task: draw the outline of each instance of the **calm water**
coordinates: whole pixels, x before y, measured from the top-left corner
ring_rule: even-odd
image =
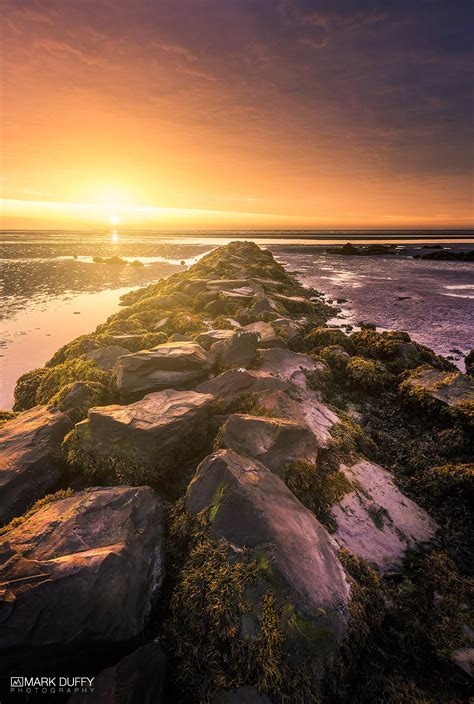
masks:
[[[182,237],[175,233],[71,232],[41,232],[0,232],[0,256],[2,291],[0,306],[0,408],[11,408],[16,379],[24,372],[43,365],[59,347],[72,338],[90,331],[119,308],[119,298],[125,292],[158,280],[195,262],[206,252],[239,236],[254,240],[270,249],[281,262],[296,272],[302,282],[324,291],[329,299],[346,298],[341,315],[335,324],[356,323],[362,320],[376,323],[381,328],[405,329],[416,339],[443,354],[462,358],[452,348],[466,354],[474,338],[473,308],[474,290],[474,263],[417,261],[411,258],[426,242],[443,241],[443,234],[414,233],[409,243],[397,233],[361,234],[346,232],[321,233],[315,237],[305,233],[270,232],[262,233],[188,233]],[[355,242],[402,242],[398,256],[348,257],[323,254],[324,245],[349,240]],[[93,256],[109,257],[114,254],[128,261],[140,260],[145,266],[95,264]],[[473,244],[453,244],[459,237],[450,239],[450,245],[462,249],[473,248]]]

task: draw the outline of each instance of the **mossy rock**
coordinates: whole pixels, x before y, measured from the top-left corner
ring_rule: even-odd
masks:
[[[307,350],[316,353],[332,345],[336,345],[340,346],[350,354],[354,354],[354,346],[349,337],[339,329],[333,328],[318,327],[314,329],[304,337],[304,343]]]
[[[70,360],[63,363],[47,369],[47,373],[43,375],[36,391],[36,403],[41,404],[46,404],[50,402],[52,398],[61,392],[64,387],[74,382],[79,381],[97,383],[104,387],[110,387],[112,383],[112,374],[97,367],[93,361],[86,361],[80,358]]]
[[[443,358],[437,355],[428,348],[413,341],[407,333],[394,331],[377,332],[371,329],[365,329],[352,334],[350,338],[353,344],[356,354],[383,362],[389,371],[395,374],[418,367],[424,364],[429,364],[437,369],[454,369],[453,365]]]
[[[380,362],[359,357],[352,357],[347,363],[345,367],[345,378],[350,387],[363,391],[372,392],[376,392],[381,390],[390,384],[394,377],[386,369]]]
[[[19,377],[16,383],[14,394],[14,411],[23,411],[34,407],[38,403],[36,399],[37,390],[44,378],[48,376],[49,370],[46,368],[38,368]]]
[[[95,406],[104,406],[113,403],[115,396],[110,386],[99,382],[89,381],[72,382],[63,386],[57,394],[50,399],[49,405],[56,407],[64,413],[68,415],[74,423],[81,421],[87,416],[89,409]]]

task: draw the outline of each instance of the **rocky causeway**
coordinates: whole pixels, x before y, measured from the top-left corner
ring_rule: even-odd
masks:
[[[55,674],[82,663],[96,680],[93,694],[70,697],[70,703],[123,702],[230,704],[460,703],[468,700],[474,666],[472,556],[474,373],[473,352],[465,358],[466,373],[401,330],[379,332],[369,324],[350,334],[330,325],[337,311],[318,290],[303,287],[266,249],[242,240],[216,249],[188,268],[123,296],[121,309],[92,331],[60,348],[46,364],[18,378],[14,409],[0,414],[0,676],[9,678],[12,668],[32,675]],[[102,656],[92,664],[84,654],[98,650]]]

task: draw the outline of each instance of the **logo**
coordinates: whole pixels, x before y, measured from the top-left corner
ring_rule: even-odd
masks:
[[[10,679],[10,693],[24,693],[28,694],[32,693],[55,694],[80,694],[92,693],[94,689],[93,685],[94,681],[94,677],[76,676],[52,676],[12,676]]]

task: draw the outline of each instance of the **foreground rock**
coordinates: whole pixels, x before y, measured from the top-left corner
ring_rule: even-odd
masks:
[[[76,425],[74,432],[66,443],[66,455],[69,462],[85,474],[102,476],[130,481],[134,483],[159,481],[163,474],[174,465],[179,469],[179,461],[194,455],[206,439],[207,417],[210,404],[214,397],[208,394],[168,389],[161,392],[149,394],[141,400],[126,406],[114,405],[90,409],[87,419]]]
[[[219,443],[221,447],[231,449],[242,455],[256,459],[278,474],[282,474],[293,462],[300,461],[315,463],[317,455],[317,444],[314,436],[307,427],[293,420],[277,418],[260,417],[242,414],[232,414],[226,422],[220,432]]]
[[[151,643],[139,648],[121,660],[118,664],[108,668],[94,678],[94,693],[79,694],[72,696],[69,700],[69,704],[122,704],[159,704],[164,701],[163,694],[166,671],[166,658],[157,643]]]
[[[350,467],[340,466],[353,488],[332,509],[332,514],[336,521],[338,527],[333,537],[340,546],[348,549],[371,564],[375,564],[383,574],[400,571],[406,551],[432,540],[437,530],[437,525],[424,510],[406,496],[396,487],[389,472],[374,463],[360,462]]]
[[[55,488],[61,473],[61,445],[64,437],[71,429],[73,425],[69,418],[57,409],[41,406],[37,406],[11,420],[0,430],[0,523],[6,523],[16,516],[23,513],[30,505]]]
[[[0,610],[0,650],[97,641],[125,641],[141,634],[150,609],[152,595],[160,585],[163,575],[164,513],[153,490],[148,487],[114,487],[88,490],[48,504],[15,528],[4,534],[0,549],[0,578],[3,594]]]
[[[200,379],[210,367],[207,352],[196,342],[173,342],[159,345],[149,350],[145,350],[120,357],[117,366],[117,388],[124,397],[133,397],[154,390],[158,390],[166,388],[180,388]]]
[[[311,512],[305,509],[278,477],[260,463],[227,450],[223,450],[206,458],[201,464],[187,492],[186,507],[194,516],[207,507],[211,521],[210,531],[211,537],[226,539],[237,561],[243,548],[247,548],[261,566],[258,579],[260,586],[255,590],[250,611],[246,616],[244,631],[249,634],[256,633],[259,627],[260,601],[258,595],[271,587],[277,605],[282,615],[279,626],[287,637],[283,647],[288,658],[297,657],[299,665],[304,661],[316,677],[322,676],[328,664],[337,654],[341,640],[346,633],[347,613],[350,591],[346,576],[327,533]]]

